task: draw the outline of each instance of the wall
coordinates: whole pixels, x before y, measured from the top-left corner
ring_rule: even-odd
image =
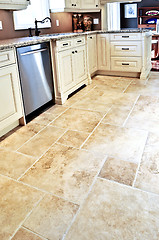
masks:
[[[14,38],[21,37],[25,37],[29,35],[29,31],[27,30],[14,30],[13,14],[12,11],[10,11],[0,10],[0,21],[2,21],[3,26],[3,30],[0,30],[0,40]],[[72,13],[51,13],[50,16],[52,21],[52,25],[51,28],[45,29],[40,29],[41,33],[42,34],[55,33],[68,32],[72,32]],[[89,13],[88,15],[94,17],[92,18],[97,18],[101,19],[101,14],[99,13]],[[100,24],[98,25],[94,25],[94,30],[99,30],[101,29],[101,25]],[[57,18],[60,22],[60,26],[58,28],[56,25],[56,20]],[[33,34],[34,36],[34,30],[32,30]]]
[[[123,2],[121,5],[120,3],[121,10],[120,8],[121,12],[121,28],[137,28],[138,26],[137,22],[137,18],[132,18],[128,19],[124,18],[124,5],[125,5]],[[137,3],[137,6],[140,7],[159,7],[159,1],[153,0],[142,0],[142,1]],[[133,3],[135,3],[134,1]]]

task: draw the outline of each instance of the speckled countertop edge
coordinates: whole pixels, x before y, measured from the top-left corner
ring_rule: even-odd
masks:
[[[102,30],[85,32],[81,33],[63,33],[59,34],[58,32],[57,36],[55,33],[51,34],[42,35],[38,37],[34,36],[35,37],[32,37],[16,38],[4,40],[0,40],[0,50],[11,49],[9,48],[20,47],[35,44],[45,42],[49,42],[50,40],[54,41],[61,40],[67,38],[71,38],[84,35],[96,34],[105,33],[140,33],[149,32],[149,30],[143,29],[125,29],[127,30],[109,31],[104,31]]]

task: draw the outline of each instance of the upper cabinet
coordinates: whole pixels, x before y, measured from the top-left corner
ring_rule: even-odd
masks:
[[[57,1],[53,0],[49,0],[50,2],[50,6],[51,12],[87,12],[95,12],[100,11],[100,0],[61,0]]]
[[[19,10],[26,9],[27,7],[30,2],[30,0],[0,0],[0,9],[9,10]]]

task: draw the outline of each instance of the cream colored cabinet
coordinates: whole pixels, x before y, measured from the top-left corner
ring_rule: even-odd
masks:
[[[0,0],[0,9],[11,10],[19,10],[26,9],[30,2],[30,0]]]
[[[99,9],[100,5],[99,0],[81,0],[81,7],[84,9]]]
[[[3,51],[5,52],[0,52],[0,136],[1,136],[16,126],[20,124],[18,120],[23,116],[22,107],[21,95],[19,79],[18,74],[17,67],[15,63],[7,66],[5,66],[7,61],[7,56],[12,56],[13,52],[11,51]],[[12,59],[8,59],[8,62],[11,62]]]
[[[54,69],[55,93],[55,99],[56,103],[63,104],[66,100],[67,99],[69,94],[73,92],[83,85],[88,83],[88,74],[87,61],[86,48],[85,37],[78,37],[74,38],[69,39],[56,41],[56,45],[52,47],[55,54],[55,60],[56,66]]]
[[[97,71],[97,39],[96,34],[92,34],[94,35],[89,35],[87,38],[88,55],[88,61],[89,69],[89,73],[92,74]]]
[[[110,47],[109,34],[98,34],[97,36],[98,52],[98,70],[110,70]]]
[[[65,4],[66,8],[69,8],[72,9],[70,8],[75,9],[79,9],[80,7],[80,0],[65,0]]]

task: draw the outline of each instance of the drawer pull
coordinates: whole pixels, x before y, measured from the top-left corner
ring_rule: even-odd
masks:
[[[122,38],[129,38],[129,36],[122,36]]]
[[[95,6],[98,7],[98,5]]]
[[[73,54],[76,52],[72,51],[72,55]]]
[[[122,65],[127,66],[130,64],[128,63],[122,63]]]
[[[92,37],[89,38],[92,39]]]
[[[68,46],[68,43],[64,43],[63,46]]]
[[[76,41],[79,43],[83,41],[81,40]]]
[[[129,50],[129,48],[122,48],[122,50]]]
[[[76,53],[78,53],[76,49],[75,52]]]

